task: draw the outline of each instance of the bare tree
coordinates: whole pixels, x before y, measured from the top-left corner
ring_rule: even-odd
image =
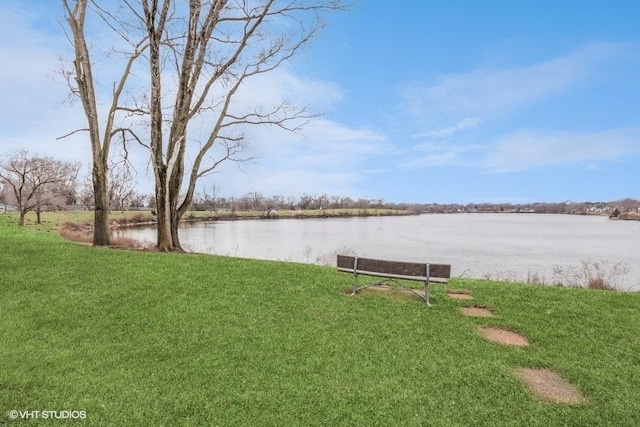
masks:
[[[157,219],[157,248],[162,251],[182,250],[178,235],[178,222],[191,205],[198,180],[227,162],[241,163],[250,159],[246,152],[245,132],[248,126],[265,125],[296,132],[314,115],[285,101],[268,106],[241,107],[237,100],[247,82],[274,70],[290,59],[307,44],[322,26],[321,15],[326,12],[343,8],[341,0],[189,0],[187,4],[173,0],[119,0],[117,12],[106,10],[105,4],[92,0],[76,0],[71,8],[71,0],[62,0],[67,12],[76,54],[73,89],[82,101],[88,121],[94,162],[93,175],[96,203],[96,221],[106,225],[107,161],[111,140],[116,134],[143,143],[129,127],[115,125],[118,113],[148,115],[148,147],[154,176]],[[127,47],[125,67],[119,81],[114,84],[104,129],[100,134],[89,50],[84,35],[84,22],[88,4],[110,29],[114,31]],[[128,105],[121,105],[123,91],[133,64],[139,58],[147,60],[149,85],[146,97]],[[105,239],[94,236],[94,243]]]
[[[312,37],[322,25],[319,16],[323,12],[342,8],[340,0],[259,0],[213,1],[189,0],[188,9],[177,6],[170,0],[142,0],[142,12],[149,42],[149,67],[151,79],[150,109],[151,119],[150,150],[156,184],[156,200],[158,217],[157,246],[162,251],[181,250],[178,234],[178,222],[191,204],[198,179],[212,172],[223,162],[241,162],[246,160],[244,129],[251,125],[270,125],[293,131],[299,129],[312,115],[285,102],[267,108],[260,106],[244,111],[233,107],[238,91],[249,79],[272,71],[294,56]],[[213,125],[202,141],[189,140],[190,125],[205,116]],[[169,78],[177,78],[177,88],[163,86]],[[188,149],[193,160],[188,167],[185,161]],[[168,98],[172,107],[165,110],[162,102]],[[164,121],[170,123],[168,130],[161,127]],[[171,70],[163,68],[163,64],[171,64]]]
[[[88,3],[97,11],[103,10],[93,0],[61,0],[71,32],[70,40],[74,49],[73,70],[63,71],[72,94],[81,100],[86,118],[88,127],[71,132],[88,131],[92,154],[92,178],[94,201],[94,228],[93,245],[110,245],[108,220],[109,208],[108,181],[108,160],[113,138],[118,135],[124,138],[129,136],[139,140],[130,126],[120,126],[115,123],[121,114],[132,113],[132,107],[120,104],[133,65],[147,47],[146,38],[131,43],[135,46],[130,53],[125,53],[125,65],[121,75],[113,85],[110,99],[107,103],[107,110],[104,117],[98,107],[98,100],[89,45],[85,36],[85,25]],[[118,34],[125,35],[121,30],[122,25],[113,25],[113,21],[106,21]],[[106,18],[101,13],[97,15]]]
[[[78,200],[87,210],[92,210],[95,200],[94,193],[93,184],[91,176],[88,176],[83,182],[80,187],[80,191],[79,195]]]
[[[123,165],[116,165],[109,169],[109,191],[110,209],[115,210],[123,210],[129,205],[135,194],[135,189],[134,178],[130,170]]]
[[[296,198],[293,196],[287,196],[286,201],[286,205],[288,209],[295,209],[296,202]]]
[[[134,192],[128,200],[128,207],[133,208],[139,209],[145,207],[146,204],[148,199],[148,195],[137,192],[134,191]]]
[[[249,206],[250,204],[249,210],[262,210],[264,207],[264,197],[262,193],[253,191],[255,192],[248,193],[245,197],[249,200]]]
[[[42,177],[46,176],[57,177],[56,181],[40,187],[35,193],[35,206],[33,210],[36,214],[36,223],[41,224],[41,212],[46,209],[61,209],[76,202],[77,183],[77,179],[81,164],[80,162],[66,162],[50,159],[52,158],[44,158],[41,169],[35,172]]]
[[[0,165],[0,178],[3,182],[4,187],[9,189],[7,198],[15,203],[19,211],[19,224],[24,226],[25,214],[34,210],[37,214],[37,220],[40,224],[40,212],[44,206],[59,206],[65,203],[69,188],[79,170],[79,164],[55,160],[49,157],[42,157],[29,154],[25,149],[10,155]]]
[[[218,207],[220,201],[220,197],[218,196],[219,190],[218,186],[214,184],[210,186],[205,186],[194,199],[192,207],[196,210],[203,211],[207,210],[212,211],[216,211]]]

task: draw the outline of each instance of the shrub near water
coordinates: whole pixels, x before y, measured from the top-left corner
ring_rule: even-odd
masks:
[[[514,272],[487,274],[484,275],[484,279],[494,281],[514,283],[523,283],[535,285],[548,285],[618,291],[623,291],[628,290],[625,285],[625,281],[632,268],[626,262],[612,262],[606,261],[583,261],[578,265],[573,265],[563,266],[557,265],[553,267],[551,278],[547,277],[543,274],[529,271],[526,276],[523,277]]]
[[[625,278],[630,271],[630,266],[622,262],[614,263],[607,261],[582,261],[579,266],[570,266],[565,268],[558,266],[554,266],[554,283],[567,286],[580,287],[585,287],[590,289],[611,290],[623,290]]]
[[[60,227],[58,231],[61,237],[67,240],[86,243],[92,243],[93,239],[93,226],[90,224],[79,224],[68,222],[64,222]]]

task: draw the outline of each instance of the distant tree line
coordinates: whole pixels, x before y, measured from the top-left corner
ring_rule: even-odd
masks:
[[[632,212],[640,212],[640,201],[631,198],[608,202],[573,202],[569,201],[553,203],[540,202],[525,204],[495,203],[443,204],[432,203],[426,204],[388,202],[383,199],[354,198],[324,194],[314,195],[305,194],[299,197],[287,196],[265,196],[259,192],[252,192],[240,197],[227,197],[219,196],[217,186],[212,186],[198,193],[191,206],[191,210],[202,211],[211,210],[250,211],[338,209],[390,209],[405,210],[421,213],[537,213],[560,214],[591,214],[612,215],[616,210],[621,213]]]
[[[620,213],[636,212],[640,212],[640,201],[629,198],[607,202],[575,202],[569,201],[553,203],[541,202],[522,204],[498,203],[443,204],[430,204],[408,205],[409,208],[419,212],[430,213],[537,213],[560,214],[591,214],[612,215],[616,210]]]
[[[259,192],[249,192],[242,196],[222,196],[217,185],[210,185],[196,192],[189,207],[190,211],[223,211],[232,212],[255,211],[268,213],[279,210],[361,209],[385,209],[406,210],[418,213],[537,213],[560,214],[594,214],[616,216],[627,213],[640,213],[640,201],[630,198],[608,202],[573,202],[513,204],[508,203],[428,204],[392,203],[382,199],[354,198],[323,193],[314,195],[304,194],[298,197],[278,195],[266,196]],[[81,167],[80,163],[62,161],[21,150],[0,157],[0,203],[6,211],[10,207],[20,212],[20,224],[24,224],[25,214],[33,211],[39,224],[41,212],[50,210],[79,209],[94,210],[94,187],[90,176],[80,182],[78,175]],[[155,211],[155,194],[145,194],[137,191],[134,176],[125,164],[114,164],[109,169],[108,204],[110,211],[147,209]]]
[[[197,193],[191,205],[191,210],[200,211],[264,211],[268,212],[278,210],[307,210],[330,209],[362,209],[399,208],[394,204],[388,203],[381,199],[352,198],[325,194],[312,195],[306,194],[298,197],[277,195],[271,196],[266,196],[259,192],[251,192],[239,197],[227,197],[219,195],[217,187],[213,185]]]

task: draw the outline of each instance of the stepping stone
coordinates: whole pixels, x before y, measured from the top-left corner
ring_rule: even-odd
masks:
[[[472,306],[470,307],[461,307],[459,310],[463,315],[473,317],[496,317],[491,310],[485,307],[481,306]]]
[[[585,397],[572,385],[555,372],[550,370],[543,369],[518,368],[513,371],[527,387],[535,394],[541,398],[553,403],[575,405],[586,402]]]
[[[478,329],[485,339],[495,343],[504,345],[522,347],[530,345],[527,338],[515,332],[506,329],[488,326],[479,326]]]
[[[470,292],[466,290],[450,290],[446,292],[449,297],[456,300],[472,300],[473,298]]]

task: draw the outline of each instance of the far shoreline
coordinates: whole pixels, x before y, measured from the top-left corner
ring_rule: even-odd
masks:
[[[557,213],[535,212],[500,211],[458,212],[419,212],[414,210],[369,208],[365,209],[350,209],[291,210],[255,211],[239,211],[235,212],[221,211],[193,211],[183,217],[179,222],[184,223],[191,223],[213,221],[273,220],[308,219],[362,218],[370,217],[391,216],[439,215],[448,214],[483,214],[528,215],[532,214],[547,215],[597,216],[619,221],[640,221],[640,213],[624,213],[615,218],[602,213]],[[157,221],[150,211],[126,211],[122,214],[134,214],[130,217],[124,217],[112,220],[111,229],[120,228],[155,225]]]
[[[213,221],[271,220],[302,219],[318,219],[393,216],[409,216],[423,214],[412,210],[383,208],[345,208],[343,209],[290,210],[252,211],[238,211],[234,212],[222,211],[193,211],[183,217],[180,221],[181,223]],[[112,222],[112,227],[148,226],[156,224],[155,216],[149,211],[140,212],[126,211],[133,214],[132,218],[123,217]]]

